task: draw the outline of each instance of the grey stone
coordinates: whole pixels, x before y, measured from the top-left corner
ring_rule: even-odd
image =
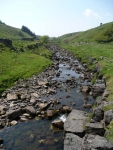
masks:
[[[104,136],[105,130],[102,125],[103,124],[96,122],[98,123],[89,123],[85,125],[86,129],[86,133],[96,134],[102,136]]]
[[[106,124],[109,124],[113,118],[113,110],[109,110],[105,112],[104,115],[104,119]]]
[[[67,133],[64,139],[64,150],[81,150],[82,140],[83,139],[78,136],[71,133]]]
[[[6,113],[7,117],[12,120],[20,116],[22,112],[22,110],[20,109],[16,109],[18,110],[11,110]]]
[[[64,128],[65,132],[71,133],[70,132],[80,136],[81,137],[85,136],[84,135],[85,130],[84,127],[87,121],[87,117],[85,112],[78,110],[73,109],[69,115],[64,123]]]
[[[104,83],[97,83],[93,85],[92,88],[93,95],[96,96],[101,95],[104,91],[106,87]]]
[[[1,105],[0,106],[0,113],[2,111],[6,111],[7,109],[5,106]]]
[[[52,126],[53,125],[61,129],[63,129],[64,122],[63,121],[59,119],[60,120],[55,120],[52,122]]]
[[[105,137],[102,137],[98,135],[86,134],[84,138],[83,137],[82,146],[82,150],[113,150],[113,142],[108,141]]]
[[[14,126],[18,124],[19,123],[15,120],[13,120],[12,122],[11,120],[11,125]]]
[[[103,120],[104,116],[104,111],[101,109],[97,107],[97,109],[96,107],[93,111],[92,119],[98,122],[101,122],[99,121]]]
[[[8,93],[7,96],[7,100],[11,101],[12,100],[17,100],[18,98],[16,94],[12,94]]]
[[[34,107],[32,106],[27,106],[26,108],[25,106],[25,110],[28,114],[32,115],[35,115],[36,113],[36,111]]]
[[[87,93],[90,91],[90,90],[89,86],[85,86],[87,85],[83,86],[82,85],[81,91]]]

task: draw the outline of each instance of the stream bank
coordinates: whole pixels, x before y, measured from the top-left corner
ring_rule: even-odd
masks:
[[[79,63],[79,61],[69,52],[59,48],[58,46],[50,46],[49,48],[53,54],[52,59],[54,64],[40,74],[32,77],[26,80],[20,81],[17,82],[16,86],[12,87],[12,88],[5,91],[0,99],[1,124],[0,125],[1,128],[5,127],[0,135],[2,137],[4,137],[3,135],[5,132],[4,146],[5,149],[18,149],[18,148],[22,149],[21,144],[22,143],[24,149],[28,149],[28,147],[32,147],[34,150],[38,148],[39,150],[44,149],[58,149],[63,150],[63,138],[62,129],[64,123],[64,130],[66,122],[63,122],[62,115],[65,114],[65,118],[69,112],[73,111],[73,109],[77,109],[79,112],[84,111],[87,116],[90,109],[94,102],[95,94],[100,95],[104,91],[106,87],[104,81],[105,80],[98,80],[97,83],[99,85],[92,86],[90,81],[94,78],[93,72],[89,71],[88,68]],[[28,139],[27,139],[26,143],[20,135],[15,137],[12,138],[18,139],[19,142],[13,139],[11,144],[11,139],[10,137],[8,142],[7,138],[7,132],[9,133],[10,128],[15,131],[14,132],[21,132],[21,126],[23,129],[25,124],[30,133],[28,133],[27,130],[22,130],[22,133],[27,132]],[[10,127],[9,129],[6,131],[6,126]],[[32,129],[33,125],[34,131],[30,132]],[[33,120],[34,117],[39,121]],[[35,130],[40,131],[38,134]],[[49,128],[53,129],[49,132]],[[43,132],[43,136],[39,135]],[[51,122],[54,126],[51,127]],[[11,127],[10,126],[16,125],[15,127]],[[54,134],[52,138],[51,134]],[[71,118],[76,121],[76,119]],[[5,143],[6,140],[8,143]],[[49,135],[49,137],[45,135]]]

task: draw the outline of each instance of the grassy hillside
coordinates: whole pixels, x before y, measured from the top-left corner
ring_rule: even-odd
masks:
[[[70,42],[68,43],[72,42],[70,43],[75,42],[85,42],[94,41],[98,41],[99,39],[99,42],[107,42],[107,39],[109,43],[110,38],[111,38],[113,42],[113,22],[109,22],[111,23],[107,23],[99,26],[95,28],[90,29],[86,31],[82,32],[71,33],[61,36],[60,39],[62,42],[67,42],[65,43]]]
[[[22,31],[20,30],[22,29],[15,28],[7,25],[1,22],[0,23],[0,38],[6,38],[15,39],[28,38],[32,38],[30,35]]]

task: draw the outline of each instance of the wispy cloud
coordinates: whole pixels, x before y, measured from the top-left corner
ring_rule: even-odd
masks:
[[[24,15],[30,17],[32,16],[32,14],[28,12],[25,12]]]
[[[83,14],[85,17],[91,17],[100,18],[99,14],[88,8],[88,9],[85,10]]]

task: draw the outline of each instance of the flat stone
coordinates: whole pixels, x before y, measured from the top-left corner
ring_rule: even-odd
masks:
[[[40,110],[45,110],[50,106],[51,102],[50,102],[46,104],[42,103],[38,104],[38,107],[39,105]]]
[[[113,148],[113,142],[108,141],[105,137],[102,137],[98,135],[86,134],[83,139],[82,144],[82,150],[112,150]]]
[[[83,139],[78,136],[71,133],[67,133],[64,140],[64,150],[81,150],[82,140]]]
[[[42,81],[38,81],[38,85],[48,85],[48,82]]]
[[[103,124],[96,122],[98,123],[89,123],[85,125],[86,129],[86,133],[96,134],[102,136],[104,136],[105,130],[102,125]]]
[[[9,101],[13,100],[17,100],[18,98],[16,94],[12,94],[8,93],[7,96],[7,100]]]
[[[73,109],[69,115],[64,123],[64,128],[65,132],[71,133],[70,132],[80,136],[81,137],[85,136],[84,135],[85,130],[84,127],[86,123],[88,118],[87,117],[86,113],[82,111]]]

